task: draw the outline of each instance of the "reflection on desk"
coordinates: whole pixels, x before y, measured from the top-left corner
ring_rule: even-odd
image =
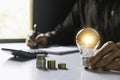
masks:
[[[61,55],[53,55],[49,54],[46,58],[46,60],[53,59],[57,60],[56,61],[56,68],[58,63],[66,63],[68,70],[59,70],[61,69],[54,70],[50,70],[44,71],[36,68],[36,59],[29,59],[17,58],[13,58],[13,56],[9,54],[5,54],[5,52],[1,51],[0,52],[0,80],[119,80],[120,78],[119,73],[113,72],[104,72],[90,71],[84,70],[81,66],[80,60],[80,56],[79,52],[73,53],[75,54]],[[0,44],[0,48],[7,46],[10,47],[24,47],[25,45],[25,43],[5,43],[7,44],[3,43],[5,44]]]

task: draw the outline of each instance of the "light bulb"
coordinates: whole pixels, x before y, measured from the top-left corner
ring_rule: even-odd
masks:
[[[101,40],[100,37],[99,33],[94,29],[89,27],[85,27],[87,28],[84,28],[79,31],[78,32],[76,36],[76,41],[77,47],[78,47],[81,54],[82,64],[83,66],[87,67],[86,61],[89,57],[93,55],[93,51],[97,48],[100,43]]]

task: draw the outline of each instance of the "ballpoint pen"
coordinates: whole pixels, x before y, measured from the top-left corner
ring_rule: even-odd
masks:
[[[34,24],[33,29],[36,36],[37,34],[37,24]]]

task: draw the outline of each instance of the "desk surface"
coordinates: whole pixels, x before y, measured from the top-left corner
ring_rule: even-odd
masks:
[[[83,69],[80,65],[80,54],[78,53],[69,54],[65,55],[51,55],[49,54],[46,58],[46,60],[53,59],[57,60],[56,61],[56,68],[58,63],[66,63],[68,70],[50,70],[44,71],[36,68],[36,59],[32,59],[28,60],[19,58],[15,59],[13,57],[11,54],[7,54],[7,52],[4,52],[0,50],[0,80],[120,80],[120,73],[112,72],[102,72],[88,71]],[[25,44],[23,43],[11,43],[7,44],[3,43],[4,44],[0,44],[0,48],[5,47],[9,47],[7,48],[14,47],[25,47]]]

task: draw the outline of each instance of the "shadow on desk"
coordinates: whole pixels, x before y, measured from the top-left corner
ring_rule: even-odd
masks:
[[[11,61],[15,61],[24,62],[32,59],[28,58],[25,58],[19,57],[12,57],[7,60]]]

